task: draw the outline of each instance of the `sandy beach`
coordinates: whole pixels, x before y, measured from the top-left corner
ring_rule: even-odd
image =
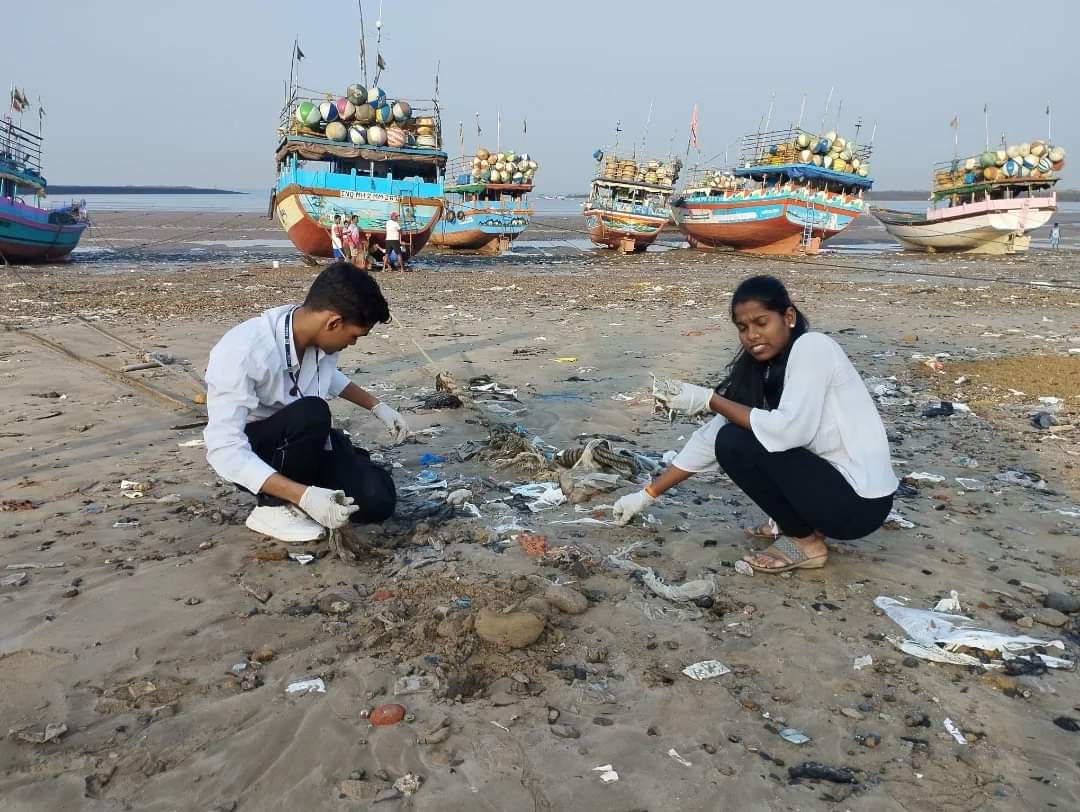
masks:
[[[665,235],[658,250],[631,257],[580,248],[579,220],[546,218],[508,258],[422,254],[413,272],[378,275],[399,324],[382,325],[341,355],[341,369],[404,413],[416,434],[406,445],[391,448],[380,423],[342,403],[332,403],[336,421],[391,468],[402,498],[394,521],[359,535],[374,548],[353,565],[332,556],[326,543],[288,548],[253,535],[242,523],[254,500],[215,478],[199,445],[199,380],[212,344],[231,326],[272,306],[301,300],[317,269],[305,266],[264,216],[100,214],[77,262],[57,267],[0,269],[3,341],[0,345],[0,501],[0,810],[441,810],[1011,810],[1080,808],[1080,735],[1061,719],[1080,720],[1076,670],[1030,673],[930,662],[897,650],[905,632],[874,604],[883,595],[928,610],[955,590],[963,613],[981,628],[1064,643],[1050,654],[1076,660],[1080,613],[1046,608],[1080,596],[1080,436],[1080,287],[1073,249],[1000,258],[922,257],[864,247],[885,239],[868,216],[843,240],[856,248],[795,261],[693,252]],[[903,519],[863,540],[833,544],[828,567],[787,576],[742,576],[732,565],[752,546],[742,530],[763,517],[722,475],[697,475],[651,510],[656,522],[612,527],[609,504],[635,485],[534,514],[509,488],[553,476],[488,444],[506,423],[558,450],[597,436],[649,456],[679,449],[696,424],[653,412],[650,374],[714,384],[738,343],[726,311],[734,285],[755,272],[781,276],[815,328],[838,339],[878,399],[899,477],[917,474],[894,507]],[[701,605],[664,600],[608,558],[630,545],[629,558],[672,584],[713,577],[718,591]],[[543,626],[534,643],[510,649],[477,634],[481,616],[508,609],[533,613]],[[449,491],[467,487],[475,512],[432,504],[431,491],[416,490],[424,453],[448,458],[432,470]],[[464,409],[422,409],[439,369],[450,370],[467,398]],[[143,388],[106,373],[142,361],[144,351],[173,355],[173,365],[129,374]],[[792,778],[790,770],[810,761],[847,769],[844,782]],[[554,583],[570,586],[588,607],[571,614],[545,598]],[[494,402],[467,385],[483,375],[518,393]],[[369,711],[399,702],[407,715],[396,725],[372,726]],[[682,669],[715,659],[730,673],[696,682]],[[290,684],[320,678],[326,692],[288,694]],[[518,542],[526,529],[546,537],[546,555]],[[962,404],[951,416],[923,417],[940,400]],[[1052,412],[1056,426],[1032,425],[1038,411]],[[810,738],[800,745],[779,734],[790,727]]]

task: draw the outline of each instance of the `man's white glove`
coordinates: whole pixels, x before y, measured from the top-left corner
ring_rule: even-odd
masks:
[[[372,409],[372,414],[386,425],[392,436],[394,443],[402,443],[407,437],[409,432],[409,428],[407,423],[401,414],[385,403],[381,402]]]
[[[616,501],[613,507],[613,516],[618,525],[627,525],[633,517],[654,504],[657,500],[643,489],[623,496]]]
[[[346,524],[353,513],[359,509],[352,498],[345,495],[344,491],[339,490],[333,491],[325,488],[314,486],[309,486],[302,495],[298,506],[313,519],[320,524],[332,530],[340,528]]]
[[[689,416],[710,411],[709,404],[714,391],[709,388],[678,381],[665,381],[660,385],[654,385],[654,397],[666,410],[683,413]]]

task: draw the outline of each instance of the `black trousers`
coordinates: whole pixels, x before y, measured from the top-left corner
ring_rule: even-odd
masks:
[[[715,448],[718,463],[736,485],[775,521],[785,536],[800,538],[808,536],[817,531],[832,539],[851,540],[869,535],[883,524],[892,507],[893,495],[869,500],[859,496],[839,471],[824,459],[803,448],[774,453],[768,452],[750,430],[728,423],[718,433]]]
[[[377,523],[385,520],[393,514],[396,502],[396,491],[391,475],[372,462],[367,451],[354,446],[342,432],[331,429],[331,412],[326,400],[316,397],[303,397],[265,419],[249,423],[245,430],[254,453],[286,477],[302,484],[341,490],[354,499],[359,508],[350,518],[353,523]],[[259,504],[277,505],[282,502],[265,494],[258,494]],[[332,450],[325,450],[328,436]]]

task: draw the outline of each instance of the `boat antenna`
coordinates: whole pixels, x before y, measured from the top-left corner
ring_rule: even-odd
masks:
[[[459,121],[459,142],[461,153],[462,160],[465,156],[464,140],[463,121]]]
[[[1047,139],[1048,143],[1052,142],[1051,127],[1051,105],[1049,99],[1046,106],[1047,125],[1048,137]]]
[[[854,126],[855,133],[853,141],[853,145],[857,144],[859,135],[862,125],[862,121],[861,116],[856,119]]]
[[[497,110],[497,147],[496,152],[501,152],[501,110]]]
[[[819,129],[819,136],[823,130],[824,131],[826,120],[834,91],[835,87],[831,85],[827,98]]]
[[[643,133],[642,144],[643,157],[645,155],[647,147],[647,140],[649,128],[651,123],[651,119],[654,103],[654,99],[650,99],[649,107]]]
[[[621,120],[617,120],[615,130],[615,138],[613,150],[613,155],[617,155],[618,149],[619,133],[621,133]]]
[[[362,76],[365,88],[368,86],[368,79],[366,59],[366,38],[364,26],[364,22],[362,4],[362,0],[358,0],[358,4],[360,19],[360,26],[361,30],[359,48],[359,60],[362,71]]]
[[[876,120],[873,125],[869,146],[872,147],[876,136],[877,124]]]
[[[382,12],[383,6],[382,0],[380,0],[378,19],[376,20],[377,38],[377,55],[376,72],[374,80],[374,84],[377,86],[381,77],[381,73],[385,65],[382,58],[381,51]]]
[[[984,120],[985,142],[985,149],[989,151],[989,135],[988,112],[989,105],[984,102]]]
[[[806,102],[807,98],[807,94],[803,93],[798,120],[796,128],[801,130],[805,109]]]
[[[293,94],[294,81],[296,81],[297,59],[297,55],[299,51],[298,40],[298,35],[294,37],[294,44],[291,52],[289,84],[287,89],[286,98],[287,105]]]
[[[839,101],[836,118],[836,123],[833,130],[839,131],[840,127],[840,122],[842,110],[843,102],[842,97]]]

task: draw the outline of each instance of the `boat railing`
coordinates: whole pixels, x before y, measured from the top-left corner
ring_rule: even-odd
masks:
[[[341,96],[332,93],[297,87],[281,109],[279,116],[278,134],[280,138],[290,135],[301,135],[318,138],[325,138],[325,121],[314,127],[305,126],[296,117],[296,110],[303,102],[308,101],[318,104],[327,101],[334,102]],[[437,100],[429,99],[421,99],[413,100],[404,96],[397,99],[387,99],[388,104],[401,100],[406,101],[412,110],[408,120],[399,124],[405,131],[415,131],[421,119],[430,119],[436,144],[442,144],[441,119]]]
[[[720,168],[694,167],[688,171],[681,189],[684,193],[691,191],[703,191],[709,193],[736,190],[743,186],[744,182],[733,175],[729,169]]]
[[[799,153],[804,149],[810,149],[813,153],[814,147],[827,140],[824,135],[812,133],[796,127],[787,129],[749,134],[742,138],[739,155],[739,166],[746,167],[797,162]],[[872,153],[872,146],[868,144],[861,145],[846,141],[845,147],[853,159],[857,159],[862,163],[867,163]],[[807,142],[807,147],[800,146],[800,136]]]
[[[13,122],[9,116],[0,120],[0,163],[8,163],[16,169],[40,177],[42,170],[42,137],[20,127]]]

